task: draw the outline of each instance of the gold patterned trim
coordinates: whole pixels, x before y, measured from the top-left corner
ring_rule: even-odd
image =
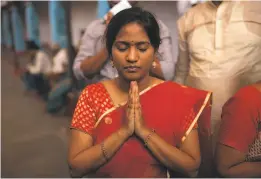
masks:
[[[206,106],[208,101],[209,101],[212,94],[212,92],[208,92],[208,93],[205,98],[204,102],[201,107],[199,111],[193,121],[183,137],[182,136],[181,142],[184,142],[186,138],[192,130],[194,126],[198,120],[205,107]]]
[[[103,117],[112,112],[118,108],[125,105],[127,102],[126,100],[125,102],[123,102],[119,104],[118,105],[113,107],[109,109],[100,116],[95,125],[94,128],[96,128],[101,121]],[[150,86],[145,89],[139,93],[140,96],[144,94],[151,89],[165,82],[164,80],[163,82],[156,84]]]

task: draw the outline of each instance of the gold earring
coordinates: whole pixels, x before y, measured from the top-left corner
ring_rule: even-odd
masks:
[[[153,60],[152,67],[155,68],[156,68],[157,63],[154,61]]]

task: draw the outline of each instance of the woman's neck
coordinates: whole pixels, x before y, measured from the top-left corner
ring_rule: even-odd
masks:
[[[122,91],[126,93],[128,93],[130,88],[130,81],[128,81],[120,77],[119,78],[115,78],[117,79],[115,80],[117,85],[120,89]],[[147,76],[142,79],[143,80],[137,81],[137,82],[139,90],[140,91],[144,90],[145,89],[151,85],[152,85],[152,77],[148,76]]]

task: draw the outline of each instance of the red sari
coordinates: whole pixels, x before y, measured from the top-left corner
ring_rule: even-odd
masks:
[[[256,89],[256,88],[252,86],[248,86],[241,89],[231,98],[227,102],[223,107],[221,124],[220,128],[219,137],[219,142],[224,145],[231,147],[243,153],[248,153],[251,146],[254,142],[258,136],[258,133],[261,132],[260,124],[261,122],[261,92]]]
[[[200,140],[202,164],[199,176],[211,176],[206,174],[206,171],[211,172],[210,168],[212,163],[212,151],[210,137],[210,120],[211,104],[210,106],[211,93],[187,87],[171,82],[164,82],[140,92],[140,100],[142,107],[143,116],[147,127],[155,129],[156,133],[163,139],[170,144],[176,146],[185,140],[193,128],[198,127]],[[108,93],[102,83],[98,83],[85,88],[81,95],[74,114],[71,127],[91,135],[94,140],[94,144],[98,144],[121,127],[121,120],[124,114],[125,105],[120,107],[114,106]],[[175,173],[171,172],[156,159],[144,145],[144,142],[134,137],[130,137],[110,160],[96,171],[93,176],[98,177],[111,177],[115,178],[124,177],[134,178],[139,177],[145,178],[154,177],[176,177]]]

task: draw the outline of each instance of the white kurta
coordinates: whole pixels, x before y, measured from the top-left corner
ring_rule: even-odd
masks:
[[[218,8],[210,2],[206,2],[198,5],[191,9],[183,16],[178,20],[179,38],[179,58],[176,67],[175,81],[193,87],[213,92],[212,119],[212,131],[215,133],[219,127],[219,123],[221,118],[222,107],[227,100],[240,88],[248,84],[253,83],[261,79],[261,2],[233,1],[224,1]]]
[[[39,50],[36,54],[35,59],[35,63],[33,64],[29,63],[27,66],[28,71],[32,74],[45,74],[45,75],[49,73],[51,70],[51,60],[48,55],[44,52]]]
[[[69,62],[68,56],[67,49],[62,49],[54,56],[53,61],[52,73],[58,74],[66,72]]]

